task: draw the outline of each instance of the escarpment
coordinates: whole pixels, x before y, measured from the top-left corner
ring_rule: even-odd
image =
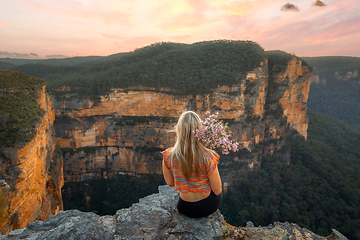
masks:
[[[50,215],[58,213],[63,208],[61,192],[61,188],[64,184],[62,156],[60,146],[56,146],[55,132],[53,126],[55,115],[52,100],[45,88],[43,80],[31,77],[21,73],[6,71],[0,71],[2,107],[1,112],[1,127],[2,143],[0,155],[1,170],[0,171],[1,215],[0,232],[4,234],[19,228],[24,228],[28,223],[37,219],[46,220]]]
[[[284,63],[273,61],[269,64],[268,59],[264,58],[258,66],[245,74],[243,78],[238,78],[234,84],[215,87],[206,93],[199,94],[193,93],[178,93],[176,89],[167,88],[136,86],[112,89],[108,94],[100,96],[100,100],[96,101],[91,98],[81,98],[70,92],[65,88],[57,89],[57,98],[55,102],[56,116],[55,126],[57,139],[64,152],[64,163],[65,181],[78,181],[100,177],[107,177],[128,172],[149,173],[161,173],[161,157],[159,151],[174,144],[175,134],[167,132],[175,126],[179,114],[186,110],[193,110],[203,117],[206,111],[219,112],[219,117],[228,123],[228,127],[233,134],[233,139],[239,142],[244,150],[239,153],[221,157],[220,168],[226,181],[236,174],[233,170],[245,164],[251,167],[258,161],[259,155],[279,149],[282,144],[282,140],[292,129],[297,131],[306,139],[308,122],[306,115],[308,97],[311,80],[311,70],[299,58],[290,55],[290,59]],[[254,149],[259,143],[263,143],[264,147],[260,152]]]

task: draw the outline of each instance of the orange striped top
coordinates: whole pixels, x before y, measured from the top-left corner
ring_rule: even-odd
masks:
[[[194,192],[207,192],[211,191],[210,183],[208,177],[215,170],[220,157],[216,152],[214,156],[209,153],[205,155],[203,160],[200,164],[200,171],[198,176],[196,176],[195,167],[193,163],[193,168],[191,172],[189,180],[186,179],[182,172],[181,167],[176,158],[173,160],[173,164],[171,166],[171,152],[172,148],[169,148],[162,152],[163,156],[163,160],[166,167],[170,170],[174,177],[174,190],[176,191],[189,192],[187,191]]]

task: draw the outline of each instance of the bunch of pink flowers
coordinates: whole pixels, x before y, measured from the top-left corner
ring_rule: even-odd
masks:
[[[211,114],[208,110],[205,114],[206,116],[203,122],[203,129],[198,129],[194,132],[197,139],[207,148],[212,149],[221,148],[223,154],[228,154],[230,150],[236,152],[238,149],[239,142],[232,142],[229,138],[231,133],[228,129],[227,124],[224,125],[222,121],[217,120],[219,113]]]

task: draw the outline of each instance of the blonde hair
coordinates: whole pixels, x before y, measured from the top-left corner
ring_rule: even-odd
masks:
[[[201,119],[194,111],[188,111],[181,114],[177,123],[175,127],[176,137],[176,142],[172,150],[171,159],[171,164],[173,164],[173,160],[176,158],[180,165],[183,175],[189,180],[192,169],[193,163],[195,167],[196,176],[198,176],[200,171],[200,161],[203,161],[204,155],[207,153],[212,155],[214,152],[211,150],[204,147],[202,143],[195,138],[195,130],[201,129],[202,125]]]

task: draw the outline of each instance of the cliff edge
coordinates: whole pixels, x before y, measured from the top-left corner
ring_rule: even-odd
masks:
[[[0,236],[0,239],[50,239],[54,240],[61,239],[141,239],[192,239],[196,240],[215,239],[244,239],[251,240],[266,239],[327,240],[337,239],[344,240],[348,239],[335,230],[331,236],[327,237],[322,237],[315,234],[294,224],[284,223],[279,223],[266,227],[255,227],[249,222],[248,226],[229,230],[228,227],[219,211],[207,217],[198,219],[192,219],[178,213],[176,206],[178,195],[171,187],[165,186],[159,186],[159,193],[150,195],[141,199],[130,207],[118,210],[114,216],[99,216],[91,212],[86,213],[75,210],[61,211],[56,215],[50,216],[47,221],[43,221],[39,220],[28,224],[25,228],[13,231],[8,235]]]
[[[61,189],[64,183],[63,174],[63,166],[61,148],[57,147],[53,124],[55,117],[52,101],[46,90],[46,86],[44,80],[32,77],[18,72],[0,71],[1,89],[0,94],[1,100],[0,119],[1,135],[0,158],[0,233],[5,234],[15,229],[24,228],[28,223],[38,219],[45,220],[52,214],[58,213],[63,207]]]

